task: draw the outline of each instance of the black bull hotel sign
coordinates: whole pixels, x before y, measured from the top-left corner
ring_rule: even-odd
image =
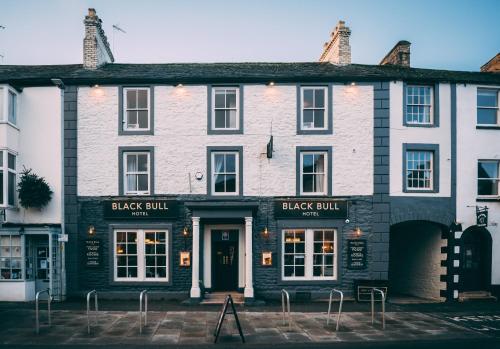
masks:
[[[315,199],[280,199],[275,201],[275,218],[286,218],[290,219],[297,218],[314,218],[337,219],[344,219],[348,217],[348,205],[347,201],[341,200]]]
[[[143,200],[145,199],[135,200],[131,199],[129,200],[108,200],[104,201],[104,217],[107,219],[154,219],[175,218],[177,214],[177,202],[174,200]]]

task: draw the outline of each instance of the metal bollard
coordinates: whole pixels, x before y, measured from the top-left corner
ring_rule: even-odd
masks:
[[[343,301],[344,296],[342,291],[336,289],[332,289],[330,293],[329,302],[328,312],[327,321],[327,325],[329,325],[331,309],[332,307],[333,293],[337,293],[340,294],[340,300],[338,313],[337,317],[336,330],[337,332],[339,329],[339,327],[342,309]]]
[[[372,323],[373,326],[374,322],[374,311],[375,313],[374,306],[375,301],[374,298],[374,292],[379,292],[381,296],[382,310],[382,328],[385,329],[385,293],[381,290],[376,288],[372,288],[371,293],[371,309]]]
[[[92,294],[94,294],[94,298],[95,308],[94,313],[95,311],[95,324],[97,327],[98,323],[98,295],[96,290],[91,290],[93,291],[88,292],[86,297],[87,301],[87,331],[89,335],[90,333],[90,298]]]
[[[35,297],[36,303],[35,314],[36,312],[36,334],[39,334],[40,325],[39,318],[39,295],[46,292],[48,295],[48,299],[47,303],[48,307],[48,322],[49,328],[51,325],[51,305],[52,297],[50,293],[50,289],[48,287],[47,289],[37,292]]]
[[[140,335],[141,333],[142,335],[143,324],[142,326],[143,302],[143,296],[144,298],[144,311],[145,309],[144,316],[144,326],[147,326],[147,322],[148,302],[148,290],[144,290],[140,293],[139,302],[140,300],[139,313]]]
[[[282,320],[283,318],[283,325],[284,327],[286,323],[285,318],[285,312],[289,313],[288,314],[288,320],[289,330],[293,329],[292,328],[291,319],[290,300],[289,293],[284,289],[283,288],[281,292],[282,298],[282,305],[283,315]],[[286,309],[285,306],[285,298],[286,300]]]

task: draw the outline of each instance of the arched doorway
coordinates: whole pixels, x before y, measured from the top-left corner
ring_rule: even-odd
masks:
[[[489,291],[491,286],[492,240],[491,236],[487,229],[475,226],[465,230],[461,238],[460,261],[460,283],[462,292],[481,291]]]
[[[414,221],[405,221],[391,226],[390,230],[389,253],[389,292],[394,301],[403,300],[412,302],[422,299],[441,301],[441,291],[446,289],[446,283],[441,280],[441,276],[446,274],[446,268],[442,265],[442,261],[447,260],[442,248],[446,246],[447,242],[442,235],[445,226],[434,222],[416,220]]]

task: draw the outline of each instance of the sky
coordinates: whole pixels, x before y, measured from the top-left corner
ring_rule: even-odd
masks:
[[[0,31],[0,64],[69,64],[82,62],[83,20],[89,7],[95,8],[112,47],[117,63],[225,62],[296,62],[317,61],[331,32],[339,20],[344,20],[352,32],[351,39],[352,63],[377,64],[399,39],[411,41],[411,63],[412,67],[475,71],[500,51],[500,0],[245,0],[53,0],[0,0],[0,25],[6,27]],[[113,23],[127,32],[122,33],[112,29]]]

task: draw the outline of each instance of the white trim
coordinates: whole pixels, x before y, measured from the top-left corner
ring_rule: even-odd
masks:
[[[497,177],[495,178],[481,178],[477,175],[476,182],[476,194],[478,198],[496,198],[500,197],[500,160],[492,159],[481,159],[477,160],[477,169],[476,174],[478,173],[479,169],[479,164],[480,162],[489,163],[495,163],[497,167]],[[497,194],[485,195],[480,195],[478,192],[479,186],[479,182],[480,180],[491,181],[496,181],[497,187]]]
[[[488,127],[495,126],[499,126],[500,124],[500,111],[499,104],[500,94],[500,90],[499,90],[495,88],[481,87],[477,87],[476,92],[476,126],[484,126]],[[483,106],[479,106],[477,103],[477,97],[479,93],[479,90],[486,90],[494,92],[496,92],[496,105],[495,107]],[[496,123],[492,124],[484,124],[478,123],[478,110],[481,109],[492,109],[497,111],[496,119]]]
[[[212,87],[211,94],[212,94],[211,98],[212,102],[211,113],[211,121],[212,130],[222,130],[233,131],[241,129],[239,123],[240,121],[240,102],[239,104],[240,94],[239,87],[235,87],[227,86],[229,87],[221,86]],[[235,110],[235,128],[229,127],[216,127],[215,118],[215,114],[216,110],[225,110],[223,111],[231,110]],[[225,101],[227,98],[227,91],[232,91],[233,90],[237,93],[235,94],[236,102],[236,108],[215,108],[215,96],[217,91],[225,91]]]
[[[329,166],[328,151],[311,151],[305,150],[300,152],[299,168],[300,184],[300,196],[314,196],[323,195],[321,196],[327,195],[328,191],[328,170]],[[323,155],[324,162],[323,166],[324,168],[323,177],[324,175],[323,182],[323,192],[304,192],[303,187],[303,175],[304,177],[303,168],[303,155]],[[320,172],[313,172],[308,174],[316,175],[321,174]]]
[[[203,242],[204,246],[203,251],[203,281],[205,288],[212,288],[212,275],[211,271],[212,265],[211,261],[212,245],[211,234],[213,230],[221,230],[225,229],[232,230],[238,230],[238,288],[245,288],[245,249],[246,245],[245,240],[245,231],[243,225],[219,224],[215,224],[211,225],[205,225],[204,229]]]
[[[123,131],[149,131],[151,128],[151,108],[152,108],[151,104],[150,87],[124,87],[122,92],[123,106],[122,105],[123,111]],[[138,105],[134,108],[127,108],[127,91],[131,90],[139,91],[143,90],[147,92],[147,98],[148,108],[139,108]],[[128,109],[135,111],[148,111],[148,128],[139,128],[139,117],[137,114],[137,127],[128,127],[128,117],[127,113]],[[136,102],[138,103],[138,94],[137,92]]]
[[[305,131],[311,131],[328,130],[328,110],[329,106],[328,87],[326,86],[301,86],[300,89],[300,130]],[[324,113],[323,115],[324,119],[323,121],[324,125],[323,127],[314,127],[314,116],[313,119],[313,127],[304,128],[304,123],[304,91],[307,90],[319,90],[321,89],[324,93],[324,108],[317,108],[314,106],[306,108],[308,110],[319,110],[323,109]],[[315,98],[315,94],[313,91],[313,101]]]
[[[0,170],[3,174],[3,183],[0,183],[3,189],[3,197],[0,203],[0,208],[17,208],[17,201],[16,189],[14,192],[14,204],[9,204],[8,201],[9,186],[8,181],[9,173],[13,173],[15,177],[14,182],[15,183],[14,188],[18,187],[17,186],[18,176],[17,170],[18,166],[17,161],[18,163],[18,157],[17,153],[12,152],[7,149],[0,149],[0,153],[2,153],[2,162],[0,166]],[[9,168],[8,163],[9,154],[13,156],[15,163],[14,165],[15,169],[14,170]]]
[[[170,263],[169,246],[170,243],[169,238],[169,233],[168,229],[113,229],[113,246],[112,244],[113,251],[113,280],[117,282],[169,282],[170,276],[169,271],[171,267]],[[166,278],[146,278],[145,273],[146,264],[145,261],[146,257],[145,252],[145,233],[154,232],[156,233],[161,232],[165,233],[165,247],[166,269]],[[117,246],[117,232],[123,232],[127,233],[132,232],[136,232],[137,242],[136,241],[137,249],[137,277],[133,278],[125,277],[117,277],[117,252],[116,254]]]
[[[430,85],[414,85],[408,84],[410,85],[406,85],[406,89],[405,94],[406,99],[404,102],[404,106],[405,110],[404,114],[405,118],[405,123],[408,125],[434,125],[434,86]],[[415,103],[417,104],[412,103],[408,104],[408,88],[413,88],[415,87],[420,87],[429,88],[429,104],[423,103],[425,104]],[[407,106],[425,107],[429,106],[429,122],[419,122],[417,113],[417,122],[412,121],[408,121],[408,113]]]
[[[240,164],[239,151],[219,151],[213,150],[215,151],[211,151],[210,159],[211,163],[211,195],[216,196],[230,196],[239,195],[239,188],[240,184],[239,182],[240,178],[240,174],[239,172],[240,168]],[[215,189],[216,182],[215,179],[215,155],[224,155],[224,163],[226,160],[226,155],[235,155],[235,172],[228,172],[225,168],[224,172],[220,172],[217,174],[228,175],[235,174],[235,192],[216,192]]]
[[[411,150],[406,150],[405,158],[406,164],[406,174],[405,172],[406,187],[408,190],[417,191],[425,191],[434,190],[434,181],[433,183],[434,175],[434,151],[430,150],[415,150],[409,149]],[[408,156],[409,153],[430,153],[430,162],[429,166],[430,166],[428,170],[430,174],[429,183],[429,187],[410,187],[409,182],[408,171],[411,171],[408,166],[409,157]],[[418,169],[417,171],[425,173],[426,169]],[[420,177],[417,177],[417,183],[420,179]],[[418,162],[420,163],[420,159]],[[423,179],[426,177],[422,177]],[[425,179],[424,182],[425,184]]]
[[[123,191],[125,195],[148,195],[151,191],[151,156],[150,151],[123,151],[123,157],[122,161],[123,165],[123,187],[124,185]],[[135,175],[142,175],[147,174],[148,178],[147,183],[149,189],[144,191],[139,190],[133,191],[128,190],[128,183],[127,176],[128,174]],[[128,168],[127,157],[128,155],[132,155],[136,156],[137,166],[138,164],[138,155],[147,155],[147,172],[136,170],[138,171],[128,172],[127,169]],[[139,177],[137,177],[137,182],[138,180]],[[138,187],[138,182],[136,183]]]

